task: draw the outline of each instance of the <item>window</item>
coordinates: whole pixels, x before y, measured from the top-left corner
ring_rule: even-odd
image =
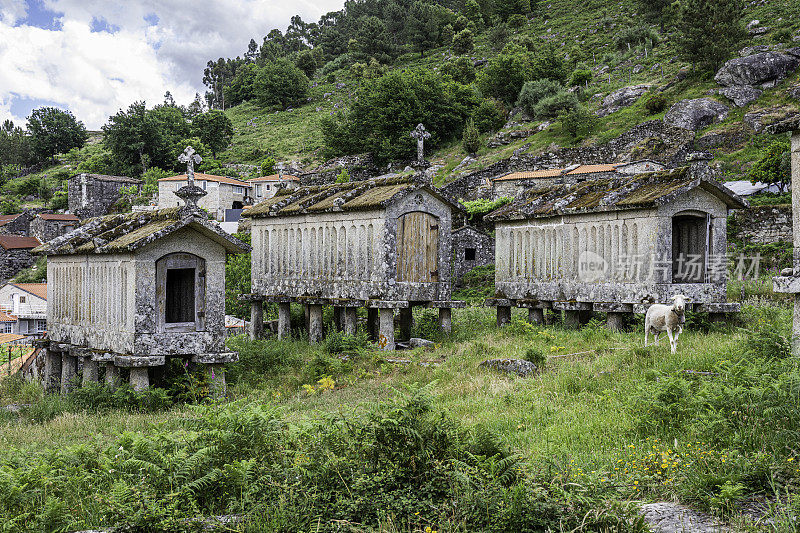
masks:
[[[474,248],[465,248],[464,251],[464,260],[469,261],[474,261],[476,258],[476,249]]]
[[[266,190],[270,190],[270,186],[268,183],[266,186]]]
[[[165,323],[186,323],[195,321],[195,268],[177,268],[175,269],[167,269],[166,273],[165,308]]]
[[[262,187],[260,184],[256,184],[255,187],[255,192],[256,196],[260,197],[262,194]]]
[[[20,296],[19,298],[19,302],[22,303],[26,303],[26,297],[24,296]]]
[[[203,190],[206,190],[206,181],[201,181],[200,183]]]
[[[2,331],[2,333],[12,333],[13,325],[11,322],[3,322],[0,326],[0,331]]]
[[[38,318],[35,322],[35,330],[37,334],[46,332],[46,320],[38,320]]]

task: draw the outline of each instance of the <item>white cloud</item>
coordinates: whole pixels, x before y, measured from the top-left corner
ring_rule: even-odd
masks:
[[[24,117],[11,117],[11,103],[15,97],[53,102],[69,109],[91,129],[99,128],[111,114],[137,100],[145,100],[151,105],[161,101],[166,90],[170,91],[179,103],[188,103],[197,91],[203,93],[202,76],[203,68],[209,59],[242,55],[251,37],[258,41],[273,28],[285,29],[292,15],[299,14],[307,21],[316,21],[321,13],[341,8],[343,0],[280,2],[275,0],[172,0],[133,2],[109,2],[105,0],[45,0],[45,8],[61,15],[61,27],[57,32],[26,25],[13,26],[26,17],[26,5],[18,0],[0,0],[0,96],[0,121],[10,117],[22,125]],[[93,20],[103,20],[111,27],[120,28],[114,33],[89,31]]]

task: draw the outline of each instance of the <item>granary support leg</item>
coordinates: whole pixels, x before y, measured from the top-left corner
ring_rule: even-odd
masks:
[[[505,326],[510,323],[511,317],[511,306],[499,306],[496,308],[497,318],[497,327],[500,328]]]
[[[290,317],[290,303],[278,303],[278,339],[281,340],[289,339],[291,334]]]
[[[83,368],[82,385],[85,386],[91,383],[98,383],[98,362],[91,359],[91,357],[85,357],[83,363]]]
[[[63,351],[61,357],[61,385],[60,389],[62,393],[67,393],[76,385],[77,373],[77,357],[70,355],[69,351]]]
[[[580,312],[576,310],[567,310],[563,312],[565,313],[564,324],[565,328],[570,329],[578,329],[580,326]]]
[[[379,331],[378,344],[381,349],[385,351],[395,351],[394,326],[394,310],[391,308],[379,308]]]
[[[452,312],[451,308],[443,307],[439,307],[439,325],[442,330],[449,335],[452,330]]]
[[[62,369],[61,360],[62,356],[60,352],[47,348],[45,355],[45,364],[43,384],[46,390],[58,390],[60,387],[60,382]]]
[[[130,384],[134,391],[142,391],[149,388],[149,378],[148,367],[132,367],[130,370],[130,379],[129,377]]]
[[[528,310],[528,319],[529,323],[536,325],[544,325],[544,313],[543,309],[534,307],[530,307]]]
[[[344,326],[343,330],[345,334],[350,335],[355,335],[357,327],[357,308],[353,307],[344,307]]]
[[[210,389],[211,395],[213,399],[221,399],[226,397],[226,385],[224,364],[209,364],[206,365],[209,376]]]
[[[399,325],[400,329],[400,333],[401,339],[406,340],[410,339],[411,335],[412,324],[413,318],[413,314],[412,307],[410,306],[404,308],[400,308],[399,313],[400,324]]]
[[[120,379],[119,374],[119,367],[115,366],[114,364],[109,362],[105,367],[105,375],[104,379],[106,386],[111,388],[115,388],[118,383]]]
[[[309,342],[314,343],[321,343],[323,336],[323,313],[321,305],[312,304],[308,305],[309,317]]]
[[[263,337],[264,322],[263,317],[263,300],[251,300],[251,312],[250,329],[249,333],[251,339],[258,339]]]
[[[618,312],[608,312],[606,319],[606,325],[609,330],[614,331],[622,331],[624,327],[624,313]]]
[[[378,309],[371,307],[367,309],[367,327],[369,339],[373,341],[376,341],[378,337],[379,322],[378,315]]]

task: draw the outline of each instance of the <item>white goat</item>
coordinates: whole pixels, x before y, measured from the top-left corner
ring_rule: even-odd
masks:
[[[648,346],[648,333],[652,333],[655,339],[655,344],[658,345],[660,333],[666,331],[668,336],[672,353],[676,353],[678,337],[682,332],[685,321],[685,306],[687,298],[683,295],[679,294],[672,297],[673,302],[672,305],[654,304],[647,309],[645,320],[645,347]]]

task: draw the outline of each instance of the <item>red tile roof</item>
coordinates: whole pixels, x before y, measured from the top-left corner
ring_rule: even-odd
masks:
[[[207,181],[223,183],[246,187],[251,187],[247,182],[240,180],[223,176],[209,175],[201,173],[194,173],[195,180],[200,181]],[[179,181],[187,181],[187,174],[182,174],[180,175],[159,179],[158,182]]]
[[[12,283],[10,284],[24,291],[29,293],[42,299],[47,300],[47,283]]]
[[[613,172],[616,170],[617,164],[600,164],[596,165],[582,165],[566,173],[567,175],[578,174],[583,174],[603,172]]]
[[[0,247],[6,250],[17,249],[32,249],[42,244],[36,237],[30,237],[14,235],[0,235]]]
[[[514,172],[501,177],[495,178],[494,181],[528,179],[552,177],[556,177],[562,174],[563,169],[550,169],[546,170],[542,170],[521,172]]]
[[[16,322],[18,319],[14,316],[1,311],[0,312],[0,322]]]
[[[77,221],[81,220],[75,215],[71,214],[60,214],[42,213],[37,215],[44,220],[67,221]]]
[[[267,182],[290,181],[301,181],[297,176],[287,174],[280,177],[280,180],[278,174],[273,174],[271,175],[258,177],[246,180],[249,182]]]

